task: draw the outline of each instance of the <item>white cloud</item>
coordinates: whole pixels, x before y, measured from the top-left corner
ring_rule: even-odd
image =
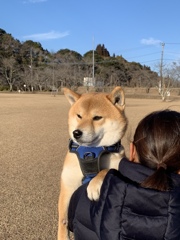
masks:
[[[61,32],[51,31],[47,33],[35,34],[24,36],[23,35],[23,39],[32,40],[36,41],[49,40],[63,38],[69,35],[69,32],[68,31],[60,33]]]
[[[155,38],[150,38],[148,39],[143,39],[141,40],[141,44],[148,45],[157,45],[163,42],[161,40],[153,39]]]

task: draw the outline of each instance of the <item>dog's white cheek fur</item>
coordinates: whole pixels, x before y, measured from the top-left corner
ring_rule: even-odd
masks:
[[[100,142],[100,145],[103,146],[109,146],[116,143],[117,142],[121,139],[123,134],[124,134],[124,128],[126,125],[126,123],[122,120],[121,124],[117,121],[106,120],[105,124],[103,126],[104,131],[103,136],[103,137]]]

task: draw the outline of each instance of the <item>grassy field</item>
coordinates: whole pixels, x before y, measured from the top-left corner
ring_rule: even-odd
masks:
[[[55,97],[51,95],[29,94],[6,94],[0,93],[0,165],[1,169],[0,180],[1,191],[0,198],[0,239],[5,240],[55,240],[56,238],[58,216],[57,213],[57,207],[59,191],[59,181],[63,162],[68,146],[68,138],[67,121],[69,104],[63,95],[58,95]],[[149,112],[156,110],[168,108],[180,111],[180,100],[166,102],[162,102],[161,99],[138,99],[126,98],[126,112],[129,122],[129,126],[125,136],[122,142],[125,147],[128,157],[128,146],[135,127],[140,119]]]

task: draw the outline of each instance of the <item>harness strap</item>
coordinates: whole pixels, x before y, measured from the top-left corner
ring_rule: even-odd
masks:
[[[108,153],[118,153],[120,149],[121,145],[120,141],[117,143],[113,145],[106,147],[103,146],[99,147],[95,147],[81,146],[71,140],[69,142],[69,151],[76,154],[78,158],[81,169],[82,172],[84,176],[84,180],[83,183],[90,181],[92,178],[96,176],[96,175],[100,170],[100,159],[103,154]]]

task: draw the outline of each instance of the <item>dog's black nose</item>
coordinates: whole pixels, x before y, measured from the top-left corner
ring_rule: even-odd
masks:
[[[82,136],[83,132],[79,130],[74,130],[73,133],[74,138],[77,139],[78,139]]]

